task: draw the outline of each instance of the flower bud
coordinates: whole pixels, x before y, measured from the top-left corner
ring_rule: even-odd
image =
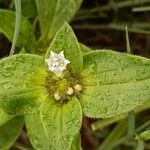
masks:
[[[68,96],[69,95],[72,95],[73,93],[73,88],[71,87],[69,87],[67,91]]]
[[[82,90],[82,86],[80,84],[76,84],[74,87],[75,90],[78,91],[78,92]]]
[[[54,99],[58,101],[62,98],[61,97],[58,92],[54,94]]]

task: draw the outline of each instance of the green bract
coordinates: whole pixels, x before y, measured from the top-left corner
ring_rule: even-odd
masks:
[[[65,58],[67,58],[70,62],[66,69],[61,77],[57,77],[53,72],[48,71],[48,68],[43,57],[30,54],[17,55],[7,58],[2,59],[0,62],[0,108],[7,113],[14,115],[19,115],[17,114],[25,115],[25,121],[31,141],[35,149],[48,149],[55,150],[59,149],[63,150],[76,149],[78,142],[81,142],[77,138],[81,125],[83,115],[95,118],[104,118],[116,116],[134,109],[150,101],[150,60],[142,57],[134,56],[105,50],[89,52],[83,56],[80,47],[74,34],[70,26],[66,22],[60,30],[59,30],[51,44],[45,59],[49,57],[50,51],[58,52],[64,51]],[[73,93],[69,95],[67,92],[70,87],[73,89]],[[55,94],[59,93],[60,99],[55,98]]]

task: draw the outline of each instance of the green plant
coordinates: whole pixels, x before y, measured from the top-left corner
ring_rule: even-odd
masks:
[[[73,138],[79,134],[79,130],[81,126],[82,114],[89,117],[96,118],[103,118],[112,117],[129,111],[143,104],[149,100],[150,84],[149,79],[150,63],[149,59],[144,58],[127,54],[123,54],[106,50],[90,52],[82,57],[82,54],[78,43],[69,25],[65,23],[56,35],[49,48],[47,54],[48,57],[51,50],[58,53],[62,50],[64,50],[65,57],[71,62],[63,73],[62,78],[58,77],[50,71],[49,72],[43,57],[30,54],[20,54],[0,60],[1,74],[0,108],[9,114],[14,115],[25,115],[25,121],[34,146],[36,147],[36,143],[43,142],[37,137],[41,135],[45,142],[44,134],[48,135],[48,147],[50,143],[51,149],[66,149],[70,148]],[[82,91],[75,90],[71,96],[67,95],[67,91],[69,87],[73,87],[78,84],[82,86]],[[56,100],[53,95],[59,91],[61,96],[60,100]],[[36,131],[33,129],[37,129],[38,123],[41,124],[42,131]],[[46,146],[44,143],[40,145]]]
[[[40,21],[42,34],[37,42],[34,38],[30,53],[35,53],[33,54],[17,54],[0,60],[0,126],[1,135],[6,134],[8,138],[4,140],[0,146],[1,149],[8,149],[18,136],[21,129],[25,121],[25,123],[31,143],[35,149],[53,149],[76,150],[81,149],[80,142],[80,131],[83,115],[92,118],[104,118],[115,117],[119,115],[141,107],[148,103],[150,99],[149,92],[150,94],[150,60],[145,58],[124,53],[114,52],[110,50],[97,50],[93,51],[90,49],[80,45],[70,26],[64,21],[52,32],[47,32],[57,26],[53,26],[44,23],[45,16],[42,16]],[[20,29],[19,40],[17,44],[20,48],[28,46],[27,42],[28,36],[21,36],[28,34],[23,29],[27,27],[27,25],[23,25]],[[11,39],[12,32],[7,31],[3,28],[4,33]],[[58,64],[54,60],[53,64],[49,64],[50,59],[53,59],[53,57],[59,60]],[[5,128],[12,130],[12,126],[15,126],[13,134],[7,132]],[[7,10],[1,10],[2,14],[9,15],[15,14],[5,11]],[[61,62],[63,65],[62,71],[56,67],[61,67]],[[40,53],[45,54],[44,56],[34,55]],[[68,5],[75,4],[72,0]],[[57,54],[62,55],[59,59],[57,58]],[[42,11],[39,15],[46,15]],[[29,24],[27,20],[21,22]],[[47,50],[47,43],[51,43]],[[54,36],[53,40],[50,42],[51,38]],[[42,1],[37,0],[38,4]],[[52,14],[49,11],[49,16]],[[54,33],[58,30],[55,36]],[[48,1],[44,4],[47,5]],[[65,66],[63,63],[66,61]],[[10,18],[15,18],[11,16]]]

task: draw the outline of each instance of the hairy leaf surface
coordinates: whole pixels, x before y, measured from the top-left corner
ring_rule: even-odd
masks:
[[[0,108],[10,114],[27,114],[36,113],[37,111],[37,107],[42,99],[44,94],[45,94],[45,89],[44,85],[46,78],[46,74],[45,64],[43,58],[39,56],[33,55],[23,54],[19,54],[21,55],[15,55],[11,57],[0,60]]]
[[[77,99],[75,98],[72,99],[72,100],[65,104],[61,104],[56,102],[53,100],[48,100],[43,103],[41,107],[41,117],[46,134],[49,139],[51,145],[51,149],[58,149],[65,150],[69,150],[72,142],[74,138],[79,132],[81,126],[82,118],[82,114],[81,107]]]
[[[62,51],[64,51],[64,53],[65,57],[72,63],[69,64],[73,71],[76,72],[80,72],[82,68],[83,62],[82,53],[78,42],[74,34],[72,28],[68,25],[70,24],[65,23],[64,24],[57,33],[56,35],[51,43],[49,50],[48,48],[47,56],[45,57],[49,57],[50,53],[50,51],[53,51],[58,53]]]
[[[35,114],[37,115],[26,115],[25,117],[25,121],[29,137],[33,147],[37,150],[46,150],[50,149],[50,143],[47,136],[46,137],[45,131],[43,127],[43,125],[39,114]]]
[[[80,47],[83,55],[88,54],[86,53],[92,52],[92,49],[91,49],[85,45],[80,43]]]
[[[81,140],[80,135],[77,135],[73,140],[73,142],[72,142],[70,150],[82,150],[81,145]]]
[[[123,54],[117,52],[107,51],[96,51],[88,54],[84,56],[84,68],[82,74],[83,79],[84,91],[81,96],[80,101],[83,107],[84,114],[89,117],[103,117],[101,118],[111,117],[133,110],[138,107],[147,102],[150,102],[150,60],[142,57],[134,56],[127,54],[123,53]]]

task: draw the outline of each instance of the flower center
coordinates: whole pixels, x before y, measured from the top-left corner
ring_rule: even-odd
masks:
[[[63,77],[58,77],[52,73],[48,72],[48,76],[49,75],[46,82],[47,82],[46,85],[47,91],[49,94],[51,100],[52,98],[56,100],[56,101],[61,103],[65,103],[71,100],[73,98],[71,97],[77,96],[77,98],[81,94],[83,89],[81,81],[81,77],[79,75],[75,74],[70,71],[65,70],[63,74]]]
[[[64,65],[64,63],[62,59],[55,57],[51,59],[51,64],[50,64],[52,68],[52,70],[55,70],[55,67],[58,71],[59,70],[63,71]]]

